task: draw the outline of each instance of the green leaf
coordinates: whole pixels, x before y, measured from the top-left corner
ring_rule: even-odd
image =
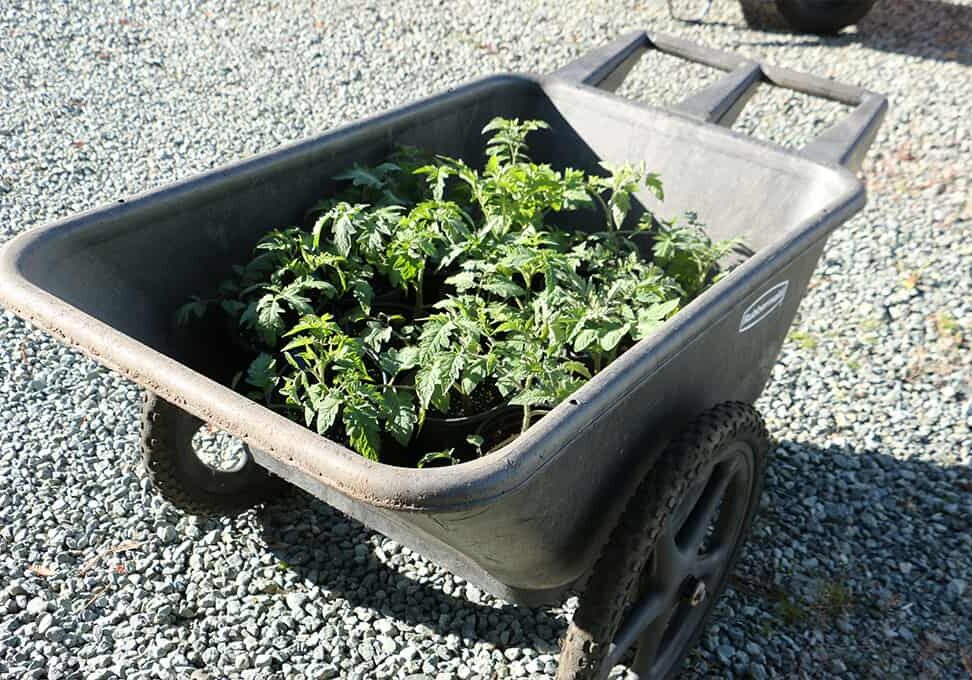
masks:
[[[401,445],[407,445],[411,438],[418,419],[414,404],[413,394],[409,390],[389,388],[384,391],[382,405],[382,414],[385,419],[385,428]]]
[[[238,300],[223,300],[220,304],[222,309],[230,316],[238,320],[248,305]]]
[[[589,328],[585,328],[577,334],[573,342],[573,351],[579,353],[586,350],[598,340],[598,334],[597,330]]]
[[[470,271],[464,271],[447,278],[445,282],[446,284],[454,286],[460,293],[464,292],[477,285],[477,276],[476,272]]]
[[[415,375],[415,386],[416,394],[419,400],[419,405],[423,410],[427,410],[432,401],[441,382],[441,377],[437,372],[434,365],[430,365],[420,368]]]
[[[349,439],[352,448],[369,460],[378,461],[380,446],[380,429],[377,410],[369,402],[352,404],[344,403],[343,420]]]
[[[334,390],[329,390],[319,402],[315,403],[315,407],[317,414],[317,432],[323,435],[333,426],[343,402],[341,395]]]
[[[604,351],[608,352],[616,348],[619,343],[630,330],[630,323],[624,323],[622,324],[613,324],[600,331],[599,338],[600,346]]]
[[[271,345],[275,343],[279,335],[284,329],[283,309],[277,296],[271,293],[261,297],[256,307],[257,315],[255,327],[259,335],[266,343]]]
[[[400,349],[389,348],[379,354],[379,365],[382,371],[393,379],[401,372],[413,368],[419,364],[419,355],[418,348],[411,346],[406,346]]]
[[[361,336],[362,341],[369,347],[377,352],[381,351],[382,347],[391,340],[393,331],[391,327],[375,321],[370,320],[366,322],[366,329]]]
[[[592,377],[588,368],[584,363],[577,361],[566,361],[561,364],[562,368],[567,371],[580,375],[586,379],[590,379]]]
[[[547,404],[549,401],[549,395],[544,391],[540,389],[526,389],[515,396],[507,402],[513,406],[533,406]]]
[[[512,281],[504,280],[495,280],[482,283],[483,289],[496,295],[502,298],[515,298],[524,296],[527,293],[525,289]]]
[[[195,296],[193,301],[180,306],[176,311],[176,323],[179,325],[188,325],[193,318],[202,318],[206,311],[208,302]]]
[[[375,188],[381,188],[384,184],[384,179],[379,174],[360,165],[356,164],[350,169],[333,177],[337,180],[351,180],[354,185]],[[383,164],[387,167],[390,164]]]
[[[313,313],[314,309],[309,298],[302,293],[308,286],[301,279],[290,284],[283,289],[278,296],[278,300],[286,301],[293,310],[302,315]]]
[[[423,455],[417,463],[416,467],[421,468],[432,466],[439,466],[435,463],[446,463],[449,465],[459,464],[459,460],[453,455],[454,447],[446,450],[440,451],[429,452]]]
[[[317,338],[310,336],[300,336],[293,339],[284,346],[280,351],[283,352],[290,352],[294,350],[316,345],[320,342]]]
[[[659,201],[664,200],[664,193],[662,183],[657,173],[650,173],[645,176],[644,181],[645,184],[652,192]]]
[[[374,293],[372,287],[369,282],[363,279],[357,279],[351,282],[350,290],[353,296],[365,314],[370,314]]]
[[[667,318],[670,314],[678,309],[680,305],[680,300],[676,298],[664,302],[653,305],[645,309],[639,311],[639,320],[644,319],[655,319],[659,320]]]
[[[246,373],[246,383],[249,385],[264,391],[268,390],[274,386],[277,380],[276,365],[275,359],[270,355],[266,353],[260,353],[250,364]]]
[[[463,394],[470,395],[483,381],[489,372],[488,361],[487,357],[482,356],[478,356],[469,361],[462,371],[460,385],[460,390]]]

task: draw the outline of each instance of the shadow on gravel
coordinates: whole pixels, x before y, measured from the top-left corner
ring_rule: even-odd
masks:
[[[424,559],[417,561],[401,547],[301,490],[296,490],[291,498],[265,509],[261,514],[264,540],[283,568],[291,569],[307,583],[317,585],[322,591],[347,600],[351,607],[363,607],[412,626],[424,626],[444,636],[450,634],[491,643],[501,650],[514,647],[531,647],[542,653],[555,653],[560,650],[556,642],[564,633],[567,623],[548,609],[520,607],[508,604],[493,606],[468,599],[465,581],[446,575]],[[471,594],[477,601],[481,593],[475,589]]]
[[[877,451],[782,441],[771,460],[762,501],[749,542],[732,579],[732,587],[715,615],[724,630],[734,625],[756,632],[762,646],[767,640],[781,656],[773,665],[778,672],[813,677],[848,673],[854,677],[964,677],[972,668],[972,469],[917,460],[901,460]],[[726,616],[727,609],[746,622]]]
[[[757,662],[774,677],[821,677],[850,674],[855,677],[961,677],[966,663],[972,665],[972,518],[972,470],[917,460],[901,460],[877,451],[782,441],[771,459],[760,509],[749,542],[705,636],[686,664],[687,677],[750,673]],[[495,644],[499,649],[527,646],[554,655],[566,624],[550,610],[486,605],[468,600],[465,585],[427,571],[390,542],[310,496],[298,491],[293,498],[263,511],[264,540],[282,565],[325,592],[404,623]]]
[[[942,62],[953,62],[968,66],[972,64],[972,5],[961,5],[939,0],[878,0],[869,14],[859,22],[855,31],[833,36],[806,36],[802,41],[774,40],[740,41],[744,44],[767,46],[843,46],[856,43],[871,49],[902,54]],[[786,30],[768,30],[769,33],[792,34]],[[721,22],[704,22],[710,24]]]

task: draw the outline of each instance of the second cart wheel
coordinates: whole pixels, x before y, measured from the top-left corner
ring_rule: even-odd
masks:
[[[769,445],[767,432],[758,411],[745,403],[725,403],[703,414],[667,447],[632,497],[592,573],[566,636],[557,675],[558,680],[583,680],[606,677],[613,666],[626,660],[642,680],[653,680],[671,677],[701,634],[710,611],[725,585],[743,544],[758,503]]]
[[[146,471],[155,489],[175,506],[187,513],[205,515],[224,515],[235,514],[262,502],[272,500],[289,488],[286,482],[258,465],[245,444],[240,443],[227,455],[221,456],[205,447],[203,421],[148,391],[143,400],[142,423],[142,455]]]
[[[777,6],[791,28],[804,33],[827,35],[837,34],[841,29],[856,23],[866,15],[874,4],[874,0],[776,0]]]
[[[739,0],[743,16],[748,27],[759,30],[791,30],[780,11],[775,0]]]

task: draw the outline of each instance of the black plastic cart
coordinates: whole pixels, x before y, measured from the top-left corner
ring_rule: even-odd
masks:
[[[242,470],[215,474],[209,487],[182,489],[191,497],[248,492],[256,499],[274,480],[267,469],[501,598],[530,605],[560,600],[570,588],[584,593],[561,654],[560,678],[593,677],[626,658],[644,679],[668,676],[699,635],[707,614],[724,586],[756,508],[770,441],[754,404],[768,377],[829,234],[865,205],[864,187],[854,174],[884,115],[887,101],[877,94],[639,30],[550,75],[496,75],[217,170],[22,234],[4,247],[0,261],[0,300],[22,316],[146,388],[145,449],[150,469],[167,466],[170,481],[194,459],[190,437],[205,421],[246,441],[252,458]],[[717,239],[741,235],[755,254],[506,447],[472,462],[446,468],[404,469],[370,461],[242,396],[215,378],[211,345],[172,324],[173,310],[193,292],[216,286],[270,226],[295,223],[306,207],[335,187],[331,178],[355,162],[377,161],[399,142],[474,161],[479,157],[483,124],[497,116],[547,120],[552,130],[532,148],[537,160],[594,171],[599,161],[646,161],[667,182],[664,206],[639,198],[664,216],[695,210]],[[784,149],[726,129],[760,81],[854,105],[853,112],[800,151]],[[657,49],[726,71],[725,77],[670,109],[638,104],[610,94],[645,50]]]

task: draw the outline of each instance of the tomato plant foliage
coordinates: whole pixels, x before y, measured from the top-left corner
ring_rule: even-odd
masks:
[[[459,159],[403,148],[375,167],[356,166],[336,177],[345,187],[308,210],[306,224],[270,231],[259,241],[249,262],[239,265],[211,298],[194,297],[176,312],[179,324],[216,313],[251,357],[234,382],[251,397],[376,461],[392,442],[407,448],[430,421],[450,417],[470,417],[503,404],[522,410],[518,431],[526,430],[537,415],[556,405],[637,341],[647,336],[721,275],[719,262],[738,242],[712,242],[692,214],[679,221],[659,219],[636,204],[635,193],[644,190],[663,200],[661,179],[641,166],[602,164],[602,175],[531,161],[528,137],[549,127],[544,122],[497,118],[486,125],[485,163],[478,169]],[[416,453],[417,465],[456,463],[455,449]],[[490,433],[469,430],[465,441],[480,454]]]

